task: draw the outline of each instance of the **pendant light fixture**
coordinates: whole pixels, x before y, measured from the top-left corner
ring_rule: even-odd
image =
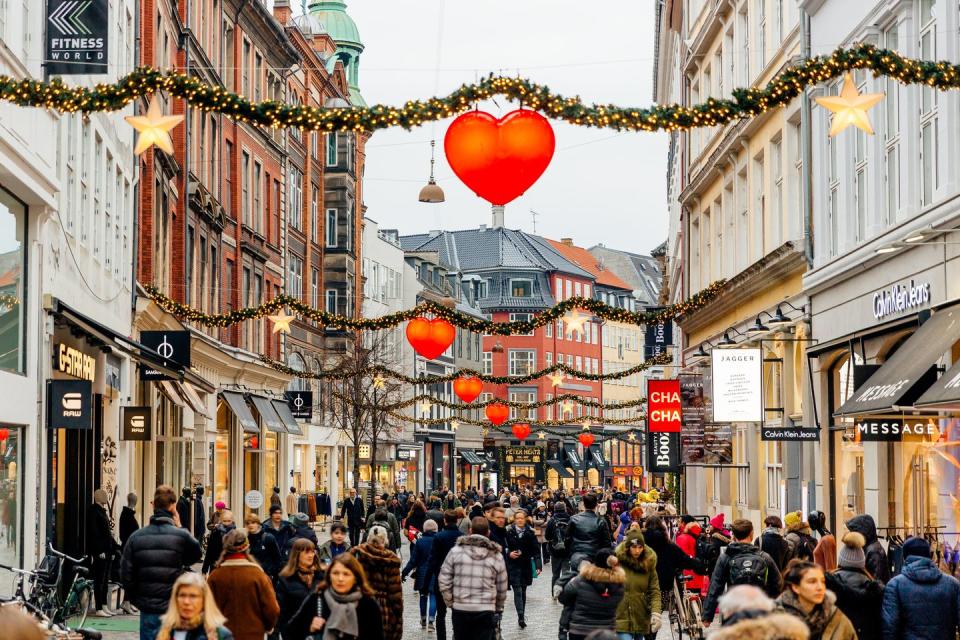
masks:
[[[420,202],[429,203],[441,203],[445,201],[445,197],[443,191],[436,182],[434,177],[435,155],[435,138],[431,143],[430,177],[428,183],[421,190],[418,198]]]

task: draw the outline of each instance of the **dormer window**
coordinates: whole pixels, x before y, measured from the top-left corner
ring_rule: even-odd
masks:
[[[516,297],[528,298],[533,296],[533,281],[529,279],[510,279],[511,296]]]

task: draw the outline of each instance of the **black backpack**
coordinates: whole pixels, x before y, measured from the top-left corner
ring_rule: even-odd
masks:
[[[567,529],[569,524],[569,520],[558,520],[560,519],[554,521],[553,537],[550,541],[550,548],[552,552],[558,553],[562,553],[566,552],[566,541]]]
[[[766,585],[769,569],[765,560],[759,553],[746,552],[731,556],[729,570],[729,585],[751,585],[762,587]]]
[[[713,568],[720,555],[720,547],[711,540],[711,538],[705,535],[701,535],[696,538],[695,547],[695,552],[696,558],[702,562],[707,567],[711,569]]]

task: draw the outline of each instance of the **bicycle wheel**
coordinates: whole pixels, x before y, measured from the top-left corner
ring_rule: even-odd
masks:
[[[687,601],[688,623],[689,621],[688,632],[692,640],[702,640],[704,634],[700,601],[696,598],[689,598]]]
[[[74,626],[79,627],[83,627],[88,616],[89,611],[93,598],[92,582],[86,581],[82,585],[78,585],[74,595],[76,599],[75,619]]]
[[[673,597],[669,600],[668,615],[672,640],[681,640],[685,623],[684,616],[682,609],[682,602],[676,582],[673,589]]]

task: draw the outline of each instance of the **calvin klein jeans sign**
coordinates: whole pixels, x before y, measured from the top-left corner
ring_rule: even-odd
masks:
[[[108,49],[109,21],[108,0],[47,0],[46,46],[45,48],[46,68],[50,75],[104,74],[108,73]]]
[[[862,417],[856,419],[855,424],[856,435],[860,441],[889,442],[898,442],[903,440],[904,436],[922,439],[938,437],[939,430],[935,421],[929,419],[909,418]]]
[[[48,429],[92,429],[92,403],[93,399],[92,384],[89,380],[47,380],[48,414]]]
[[[915,283],[912,279],[908,285],[896,284],[888,289],[876,292],[873,297],[873,312],[875,319],[880,320],[888,316],[900,313],[929,304],[931,293],[931,283]]]
[[[647,433],[647,453],[648,471],[655,473],[674,473],[680,471],[680,433]]]

